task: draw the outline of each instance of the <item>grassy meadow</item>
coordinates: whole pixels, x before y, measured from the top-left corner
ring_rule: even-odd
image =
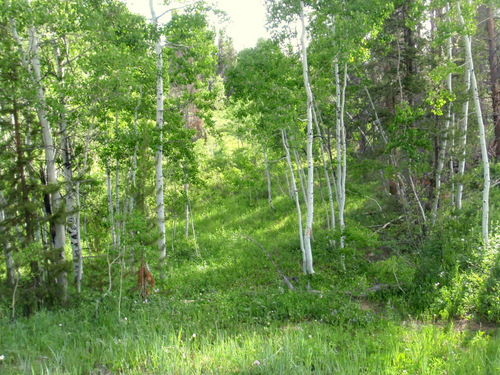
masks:
[[[444,296],[437,290],[429,295],[419,282],[419,266],[405,249],[405,226],[399,225],[390,201],[381,202],[383,209],[370,197],[377,187],[369,183],[349,186],[347,213],[349,221],[346,236],[347,247],[341,250],[335,244],[339,234],[328,231],[324,223],[325,205],[318,204],[314,242],[315,276],[302,275],[295,203],[284,193],[286,181],[274,176],[274,210],[268,205],[263,172],[257,181],[246,181],[246,177],[235,178],[234,165],[216,153],[212,159],[207,158],[201,188],[192,189],[192,205],[196,237],[184,238],[184,220],[170,221],[169,235],[176,238],[169,245],[166,280],[159,280],[154,247],[145,252],[156,280],[155,289],[143,300],[136,288],[136,275],[118,261],[111,266],[112,289],[106,293],[109,283],[107,272],[110,257],[100,257],[88,263],[84,291],[71,305],[55,310],[39,306],[39,311],[27,316],[18,305],[14,321],[10,319],[11,296],[4,296],[0,320],[0,374],[467,374],[500,374],[500,342],[495,325],[471,314],[454,314],[443,320],[445,308],[430,301]],[[295,290],[288,290],[280,275],[280,271],[291,283]],[[393,219],[396,225],[387,227],[387,235],[379,228]],[[461,304],[450,296],[443,304]]]

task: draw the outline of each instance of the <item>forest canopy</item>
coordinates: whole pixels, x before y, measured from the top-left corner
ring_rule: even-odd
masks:
[[[334,325],[368,323],[363,305],[390,306],[396,315],[435,320],[462,319],[496,325],[500,321],[499,236],[500,126],[499,1],[383,0],[328,1],[265,0],[271,39],[260,39],[254,47],[237,52],[225,30],[212,24],[221,11],[204,1],[186,2],[161,14],[149,2],[151,18],[132,14],[122,2],[114,0],[0,0],[0,320],[5,323],[38,317],[44,311],[75,311],[95,319],[115,313],[121,322],[140,300],[146,308],[184,311],[185,316],[210,316],[227,329],[238,321],[253,324],[313,321]]]

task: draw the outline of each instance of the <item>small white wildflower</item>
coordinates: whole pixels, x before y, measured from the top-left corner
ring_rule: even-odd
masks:
[[[461,241],[464,242],[466,240],[463,238],[461,238]]]
[[[5,357],[4,355],[0,355],[0,361],[2,361],[6,358]]]
[[[261,364],[260,361],[256,360],[253,362],[253,365],[255,365],[259,366]]]
[[[59,324],[59,327],[62,327],[62,324]]]
[[[192,338],[196,338],[196,333],[193,333],[192,336]]]
[[[312,335],[308,335],[308,338],[312,338]]]
[[[128,320],[127,317],[124,317],[124,320],[127,321]]]

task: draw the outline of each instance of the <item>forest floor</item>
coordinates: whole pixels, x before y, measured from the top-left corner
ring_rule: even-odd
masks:
[[[54,311],[44,309],[28,317],[19,316],[11,323],[6,311],[0,318],[0,374],[468,374],[500,374],[500,339],[495,326],[472,321],[435,322],[433,317],[412,317],[405,306],[405,269],[394,270],[391,257],[386,254],[373,261],[369,238],[358,246],[342,252],[332,246],[323,227],[316,230],[314,243],[315,276],[304,276],[301,271],[301,256],[296,233],[297,220],[293,201],[286,196],[277,196],[272,210],[263,194],[220,192],[215,195],[208,188],[193,201],[196,236],[185,239],[181,233],[169,252],[166,280],[158,280],[157,271],[152,267],[157,280],[154,291],[143,300],[135,288],[135,277],[114,267],[114,289],[96,306],[103,294],[98,290],[80,295],[76,305]],[[286,276],[295,289],[289,291],[279,273]],[[88,285],[95,285],[95,280],[87,280]],[[359,202],[348,207],[353,211]]]

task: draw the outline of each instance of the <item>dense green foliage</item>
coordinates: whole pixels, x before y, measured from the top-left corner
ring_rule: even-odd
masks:
[[[155,27],[116,0],[0,0],[0,365],[0,373],[148,373],[351,374],[366,373],[479,374],[500,372],[500,345],[496,328],[500,320],[500,199],[495,100],[491,45],[498,44],[483,27],[490,9],[498,12],[498,1],[324,1],[266,0],[269,22],[276,39],[259,41],[255,47],[236,53],[222,31],[217,42],[210,15],[213,10],[202,1],[168,12],[168,21]],[[302,245],[307,191],[311,188],[314,195],[312,242],[315,275],[302,274]],[[167,260],[160,262],[155,155],[162,149]],[[483,116],[476,117],[464,41],[472,39],[474,70]],[[309,82],[314,99],[308,108],[301,51],[307,46]],[[485,170],[492,171],[488,221],[484,221]],[[313,115],[313,157],[307,161],[307,111]],[[163,126],[156,124],[159,76],[163,79]],[[297,21],[304,16],[308,43],[296,48]],[[485,123],[489,167],[480,146],[478,125]],[[158,70],[154,46],[159,39],[163,46],[163,68]],[[62,248],[57,247],[61,227],[67,232]],[[308,170],[315,173],[311,187],[306,184]]]

